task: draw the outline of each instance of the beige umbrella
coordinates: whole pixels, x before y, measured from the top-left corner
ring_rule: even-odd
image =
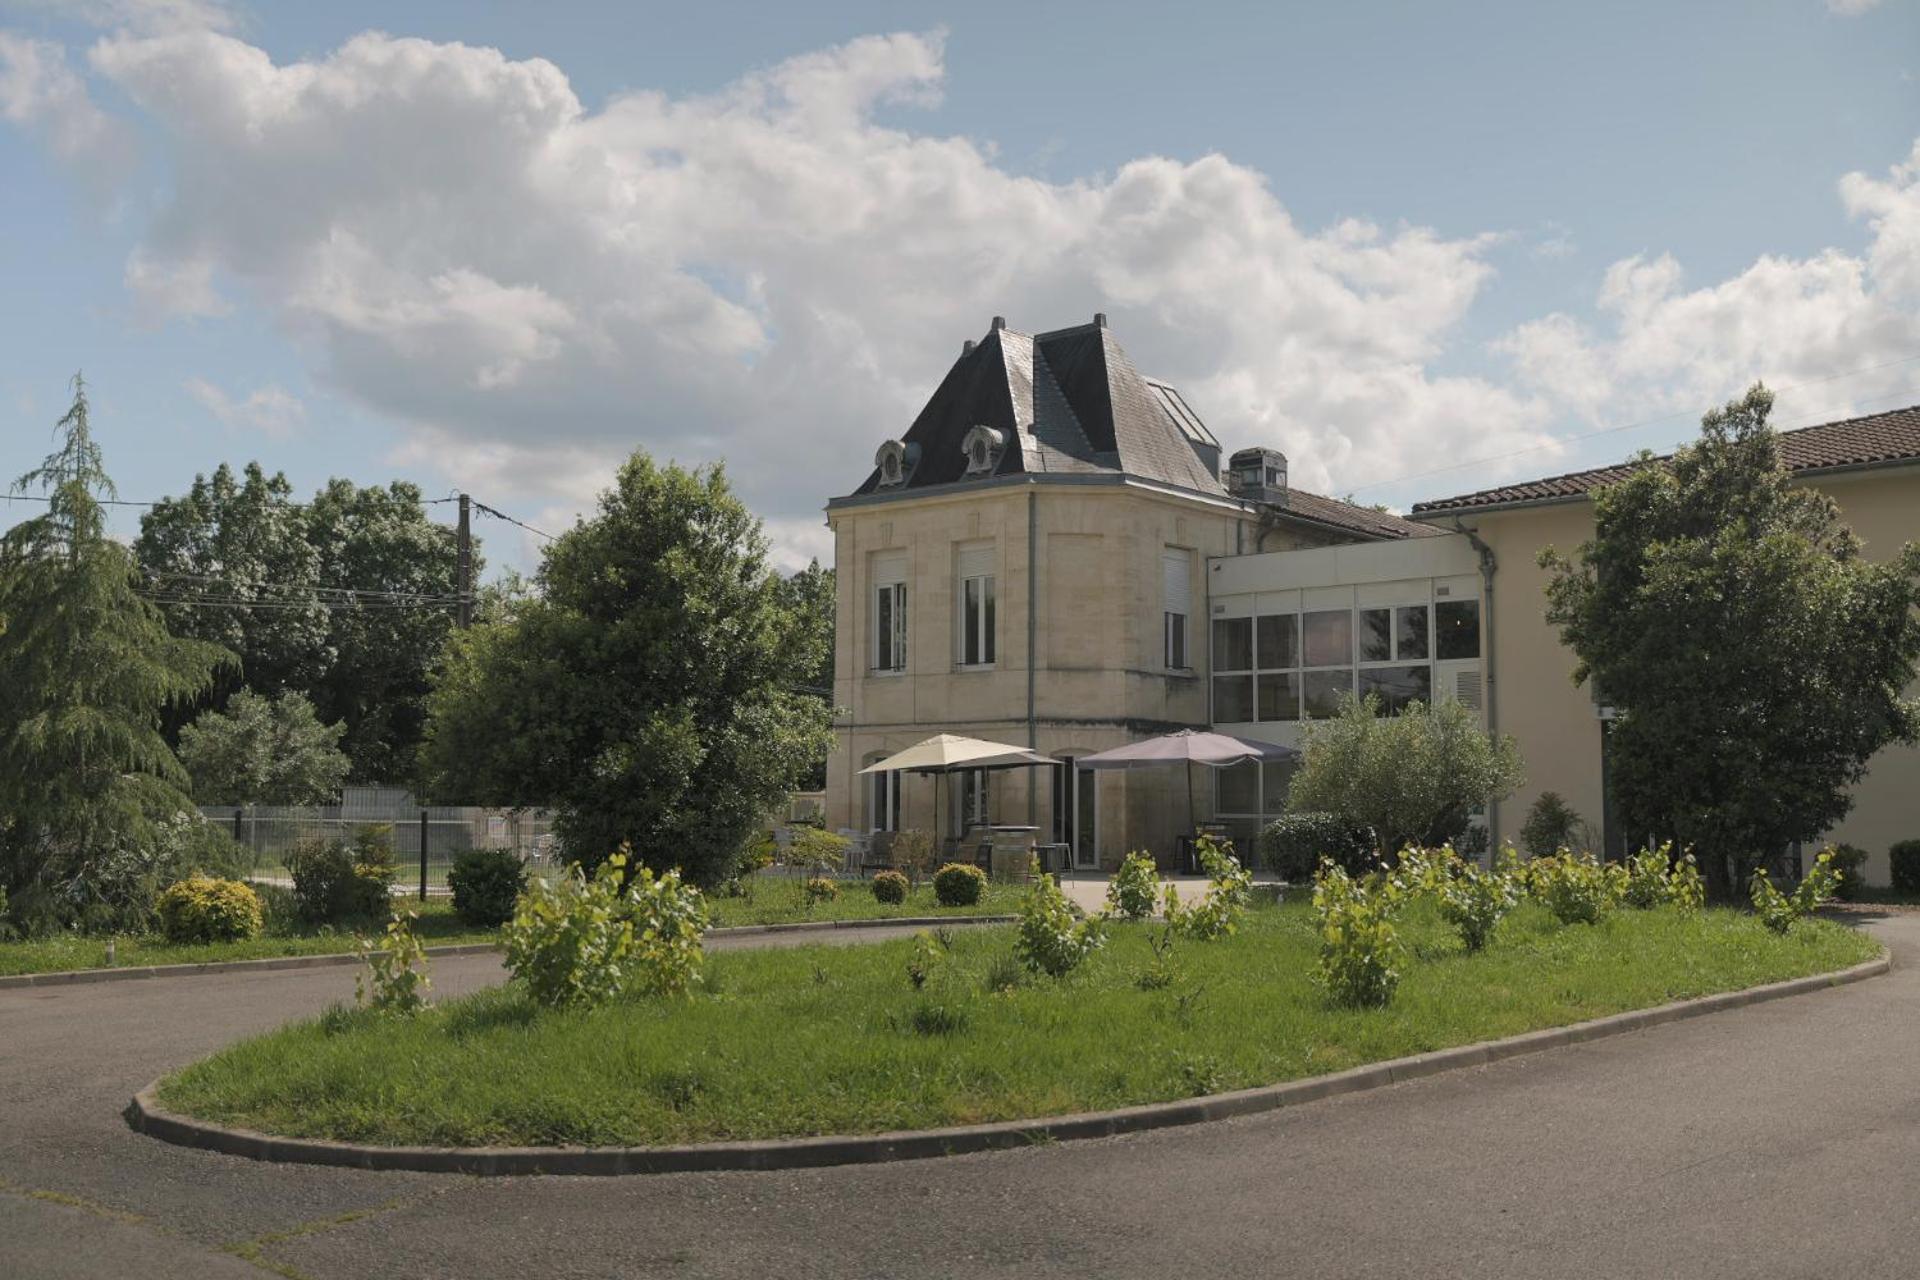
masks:
[[[1026,748],[953,734],[938,734],[860,770],[862,775],[897,771],[936,775],[971,769],[999,769],[1051,765],[1055,762]],[[939,790],[935,788],[934,838],[939,841]]]

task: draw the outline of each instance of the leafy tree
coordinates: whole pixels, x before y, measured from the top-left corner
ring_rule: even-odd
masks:
[[[298,692],[285,692],[272,699],[244,689],[229,700],[224,711],[208,711],[181,731],[178,753],[192,779],[194,795],[203,804],[319,805],[337,794],[350,766],[339,746],[346,725],[321,723],[310,700]]]
[[[1416,701],[1397,714],[1382,716],[1377,696],[1359,699],[1347,694],[1334,718],[1304,725],[1302,762],[1289,787],[1289,811],[1331,814],[1350,827],[1373,829],[1383,858],[1410,846],[1431,847],[1459,839],[1467,830],[1472,811],[1510,794],[1523,780],[1518,750],[1511,736],[1492,737],[1482,728],[1473,712],[1450,697],[1431,706]]]
[[[816,558],[805,568],[784,581],[793,607],[811,612],[818,618],[826,636],[826,643],[818,664],[803,680],[804,690],[831,701],[834,683],[835,639],[834,632],[837,608],[835,570],[821,567]],[[827,760],[824,752],[810,770],[802,785],[808,790],[823,791],[826,785]]]
[[[597,512],[549,546],[538,574],[541,594],[518,604],[505,622],[477,626],[454,637],[432,698],[423,764],[436,795],[480,803],[552,805],[567,853],[591,869],[627,843],[641,862],[656,869],[680,868],[704,885],[729,878],[748,839],[828,747],[830,716],[826,700],[803,689],[817,670],[830,633],[818,610],[796,607],[791,591],[766,566],[766,543],[757,521],[731,493],[721,469],[662,468],[637,452],[600,500]]]
[[[202,694],[230,656],[214,644],[172,636],[159,610],[139,594],[137,570],[127,549],[106,536],[101,500],[115,492],[90,429],[84,383],[76,374],[73,404],[57,426],[58,447],[41,465],[14,483],[16,493],[38,488],[47,496],[47,510],[0,536],[0,843],[0,886],[44,894],[59,889],[99,862],[154,845],[159,823],[189,806],[186,775],[159,730],[163,709]]]
[[[176,632],[221,643],[241,656],[234,680],[201,705],[219,706],[240,685],[271,696],[290,689],[308,695],[322,720],[347,724],[343,743],[355,781],[410,781],[424,721],[429,669],[454,625],[458,549],[453,531],[428,519],[418,488],[405,482],[361,488],[344,479],[331,480],[308,505],[293,504],[287,479],[250,463],[239,480],[224,464],[180,498],[163,501],[144,517],[135,550]],[[474,574],[482,569],[476,541]]]
[[[224,463],[210,477],[198,476],[185,496],[161,500],[145,514],[133,549],[174,633],[212,641],[239,656],[239,664],[212,700],[219,703],[241,686],[266,694],[311,689],[334,663],[329,612],[320,597],[319,556],[308,537],[306,511],[293,503],[291,486],[283,474],[267,475],[257,463],[248,463],[239,479]]]
[[[366,600],[333,609],[330,639],[336,661],[309,692],[322,719],[348,724],[342,746],[353,763],[352,778],[358,781],[406,781],[416,777],[418,748],[425,728],[431,669],[456,624],[453,607],[432,603]],[[319,555],[321,582],[355,589],[451,599],[458,591],[457,539],[454,530],[429,520],[418,487],[406,482],[360,487],[336,477],[317,494],[309,510],[308,533]],[[473,572],[476,582],[484,566],[475,538]]]
[[[1547,616],[1576,655],[1575,682],[1594,681],[1617,712],[1610,744],[1612,791],[1627,828],[1693,848],[1715,896],[1726,899],[1753,867],[1836,824],[1851,808],[1850,789],[1879,749],[1920,734],[1920,707],[1903,696],[1920,657],[1920,552],[1909,544],[1882,565],[1868,562],[1829,496],[1791,484],[1767,421],[1773,397],[1758,384],[1743,397],[1704,417],[1699,442],[1595,495],[1595,535],[1569,559],[1548,548],[1540,562],[1551,571]]]

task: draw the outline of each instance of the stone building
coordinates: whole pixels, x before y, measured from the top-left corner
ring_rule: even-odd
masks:
[[[1088,324],[1029,335],[996,318],[984,338],[969,342],[908,430],[879,444],[871,474],[851,493],[828,503],[839,589],[834,703],[843,710],[828,771],[828,825],[865,830],[933,828],[935,785],[945,837],[983,823],[1026,825],[1071,848],[1078,866],[1112,865],[1131,848],[1168,852],[1186,821],[1185,778],[1171,771],[1098,776],[1073,764],[1082,756],[1146,736],[1210,722],[1206,566],[1211,559],[1245,553],[1434,537],[1430,527],[1290,487],[1281,454],[1253,449],[1223,460],[1220,443],[1175,387],[1137,372],[1101,315]],[[1052,769],[957,775],[939,784],[926,777],[858,774],[863,766],[939,731],[1026,745],[1061,762]],[[1200,778],[1199,811],[1212,807],[1211,779]]]

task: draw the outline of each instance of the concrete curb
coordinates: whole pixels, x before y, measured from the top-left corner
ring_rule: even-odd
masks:
[[[130,1128],[169,1143],[258,1160],[392,1171],[442,1172],[492,1176],[545,1174],[579,1176],[787,1169],[909,1160],[1060,1141],[1102,1137],[1229,1118],[1382,1087],[1448,1071],[1616,1035],[1738,1007],[1853,983],[1889,972],[1889,956],[1850,969],[1689,1000],[1502,1039],[1371,1064],[1335,1074],[1221,1094],[1099,1112],[931,1130],[659,1147],[597,1148],[459,1148],[393,1147],[280,1137],[203,1122],[168,1112],[157,1102],[157,1080],[135,1095],[124,1114]]]
[[[325,954],[183,964],[102,968],[34,974],[0,976],[0,991],[25,987],[56,986],[152,978],[323,967],[361,963],[358,950]],[[985,916],[885,918],[710,928],[705,936],[710,939],[752,935],[867,928],[1005,924],[1018,919],[1011,915]],[[474,943],[428,947],[425,952],[430,957],[478,954],[499,950],[498,943]]]

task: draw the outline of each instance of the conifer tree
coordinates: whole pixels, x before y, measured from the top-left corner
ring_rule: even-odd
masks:
[[[230,656],[217,645],[170,636],[158,609],[139,594],[136,568],[128,549],[107,536],[102,499],[115,495],[98,446],[91,435],[84,381],[75,375],[73,404],[56,426],[57,446],[41,465],[14,482],[14,493],[41,492],[47,510],[0,535],[0,885],[16,897],[55,893],[96,861],[152,843],[156,822],[189,807],[186,774],[159,731],[164,708],[202,692]]]

